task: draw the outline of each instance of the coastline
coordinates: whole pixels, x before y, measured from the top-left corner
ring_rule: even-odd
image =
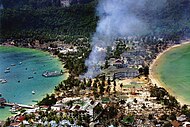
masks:
[[[180,96],[175,94],[170,88],[166,87],[166,84],[160,80],[162,79],[159,78],[159,74],[158,74],[155,69],[156,67],[161,61],[160,59],[168,52],[174,49],[185,45],[190,44],[190,40],[185,40],[187,41],[182,41],[182,43],[180,44],[174,45],[168,48],[162,52],[157,55],[156,59],[153,60],[149,68],[149,79],[151,80],[152,84],[156,84],[158,87],[162,87],[166,89],[166,91],[168,91],[171,95],[175,96],[178,102],[182,105],[186,104],[190,104],[190,102],[188,102],[184,101],[183,97]]]
[[[20,46],[8,45],[1,45],[0,43],[0,46],[5,47],[11,47],[22,48],[27,49],[40,51],[46,54],[48,54],[48,55],[53,57],[53,58],[58,60],[61,64],[60,67],[59,65],[60,70],[64,70],[64,74],[62,75],[64,75],[64,79],[62,80],[66,80],[69,76],[71,74],[69,74],[67,69],[65,67],[64,69],[64,64],[58,56],[59,55],[53,55],[53,53],[49,51],[44,50],[40,48],[36,48],[24,47]],[[55,93],[54,89],[53,89],[49,92],[44,94],[51,94]],[[41,101],[45,96],[41,98],[38,98],[38,101]],[[33,104],[29,104],[32,105],[36,105],[37,103]],[[54,86],[60,85],[58,84]]]
[[[37,50],[49,55],[50,56],[51,56],[55,59],[60,62],[60,66],[58,66],[59,69],[64,71],[64,75],[63,73],[64,79],[63,77],[62,81],[67,79],[69,75],[69,74],[66,68],[63,68],[64,65],[60,58],[56,55],[57,56],[53,56],[51,52],[42,50],[43,49],[38,49],[25,47],[13,46],[11,47],[22,48],[23,48],[31,50]],[[50,94],[55,93],[54,89],[53,89],[48,92],[43,94],[45,95],[42,97],[37,98],[38,102],[42,100],[45,96],[46,94]],[[4,118],[7,119],[9,117],[13,116],[16,114],[12,114],[10,115],[9,113],[7,118]],[[34,102],[36,103],[30,102],[32,103],[27,105],[35,105],[38,103]],[[0,45],[0,46],[5,47],[9,47],[11,46],[4,45]],[[60,83],[59,81],[59,83],[54,86],[56,86]],[[5,109],[8,111],[9,111],[9,109]]]

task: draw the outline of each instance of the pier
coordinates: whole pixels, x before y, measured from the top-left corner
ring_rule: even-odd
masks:
[[[3,105],[12,107],[16,105],[22,108],[33,109],[34,109],[34,106],[28,105],[19,104],[13,103],[3,103]]]

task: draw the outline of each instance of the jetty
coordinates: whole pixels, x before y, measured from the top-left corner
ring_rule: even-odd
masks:
[[[34,106],[30,105],[19,104],[13,103],[3,103],[4,106],[8,106],[12,107],[16,105],[22,108],[30,109],[34,109]]]

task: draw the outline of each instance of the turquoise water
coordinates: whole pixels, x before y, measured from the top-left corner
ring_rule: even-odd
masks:
[[[189,44],[173,49],[168,52],[163,56],[161,58],[159,63],[161,64],[157,66],[156,70],[159,75],[160,80],[166,85],[166,87],[170,89],[176,97],[181,99],[188,104],[190,104],[190,44]]]
[[[63,74],[63,76],[47,78],[43,77],[42,74],[45,71],[60,71],[63,67],[62,68],[62,63],[56,58],[54,58],[49,54],[38,50],[22,48],[12,47],[1,47],[0,45],[0,79],[7,79],[8,83],[0,84],[0,92],[5,99],[10,102],[13,102],[21,104],[34,104],[37,102],[32,102],[42,99],[47,93],[51,93],[56,85],[62,81],[65,77]],[[8,108],[4,108],[6,109],[0,109],[0,120],[5,119],[6,115],[9,116]],[[10,68],[10,73],[4,73],[4,72],[9,66]],[[34,95],[33,96],[32,91],[36,91]],[[16,66],[11,66],[11,64],[16,64]],[[27,78],[30,77],[34,77],[30,79]],[[22,64],[18,63],[22,62]]]

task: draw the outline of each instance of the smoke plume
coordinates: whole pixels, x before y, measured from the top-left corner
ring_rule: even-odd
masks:
[[[84,76],[90,78],[94,77],[99,74],[101,70],[100,67],[100,62],[105,60],[106,54],[106,49],[107,47],[112,45],[115,38],[123,36],[130,35],[137,33],[139,33],[143,31],[146,25],[136,16],[133,14],[132,10],[130,10],[131,6],[135,7],[139,6],[143,6],[144,2],[143,0],[134,1],[130,0],[100,0],[97,9],[97,14],[100,18],[100,19],[97,26],[96,31],[93,36],[91,45],[92,47],[92,52],[91,52],[89,57],[86,61],[85,63],[88,68],[88,72]]]
[[[158,10],[162,10],[166,6],[167,0],[113,0],[100,0],[98,5],[97,8],[97,14],[99,17],[99,21],[97,25],[96,31],[93,36],[91,44],[92,48],[92,52],[90,53],[89,57],[85,62],[86,66],[88,67],[88,71],[87,72],[84,76],[88,78],[92,78],[96,76],[101,73],[100,64],[105,60],[106,54],[106,48],[113,45],[114,39],[118,38],[119,37],[124,37],[133,35],[142,35],[148,33],[146,32],[150,32],[150,28],[147,24],[148,16],[154,17],[154,16],[158,15],[156,11]],[[153,22],[157,23],[157,20]],[[151,15],[152,13],[156,15]]]

